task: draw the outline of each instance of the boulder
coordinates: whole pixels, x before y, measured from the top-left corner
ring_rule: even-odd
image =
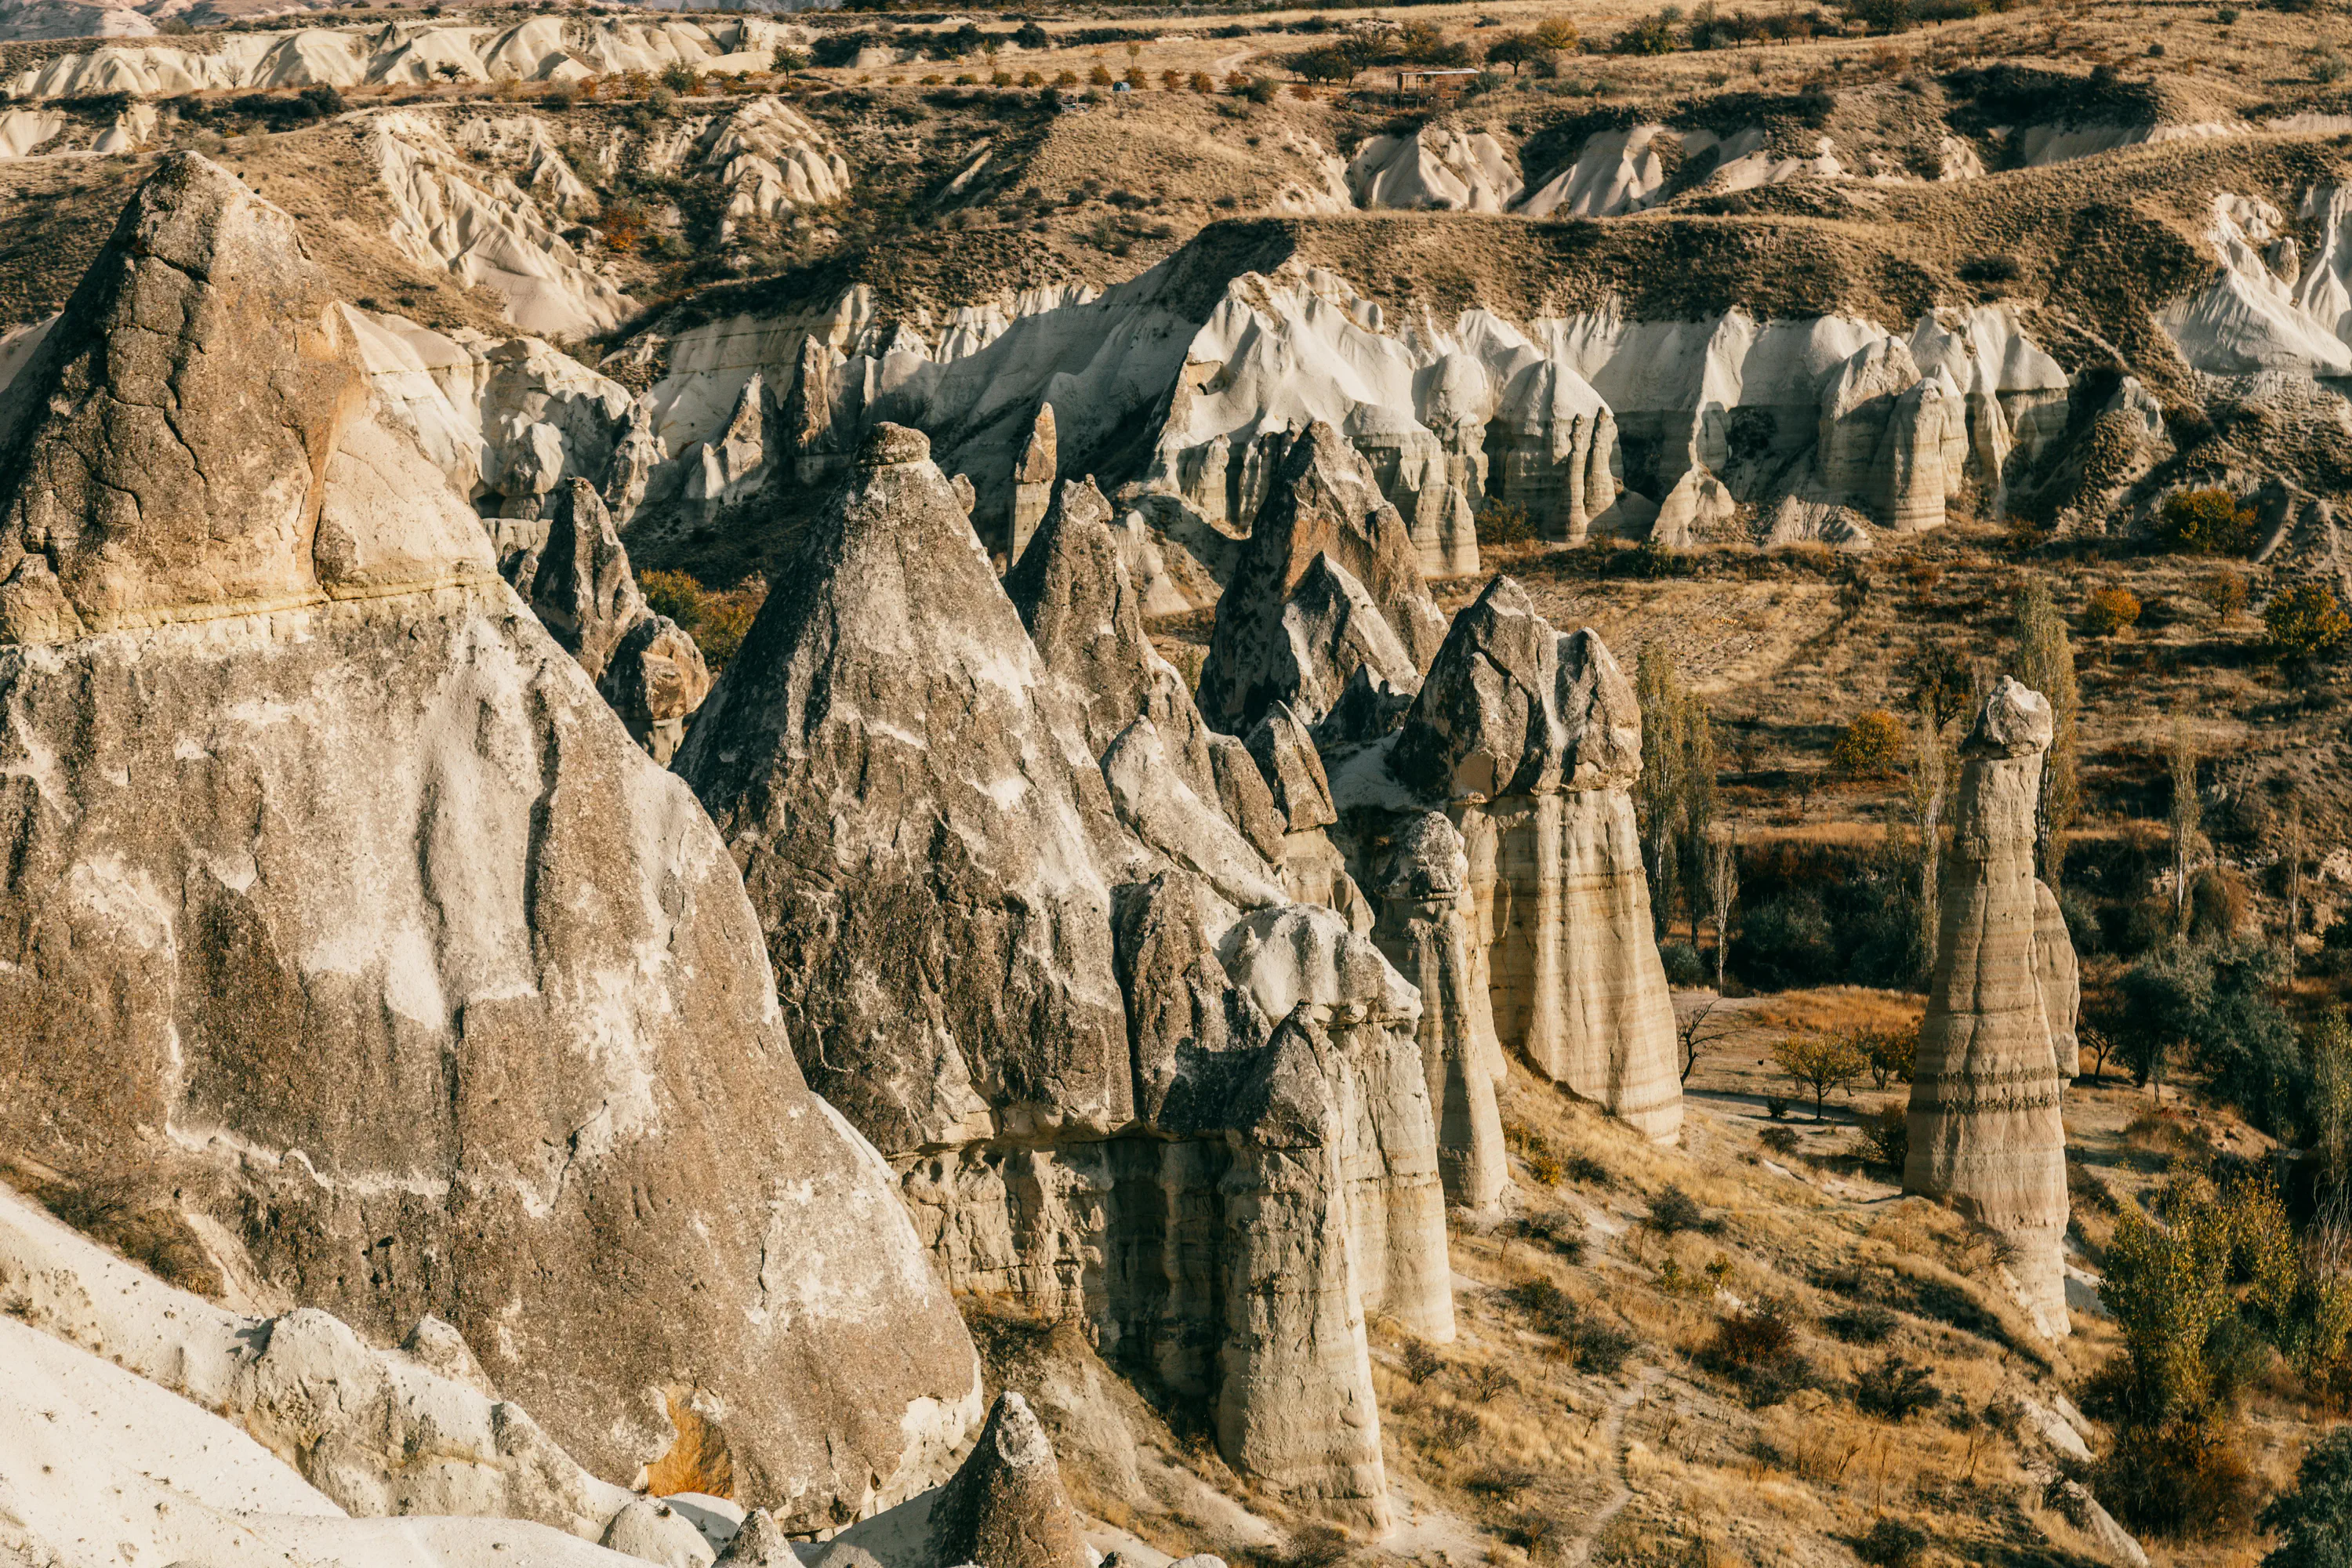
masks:
[[[927,1562],[934,1568],[955,1568],[961,1564],[986,1564],[988,1568],[1089,1568],[1077,1519],[1066,1495],[1051,1440],[1022,1394],[1009,1390],[999,1394],[973,1449],[933,1501]]]
[[[649,613],[624,634],[596,686],[633,737],[658,764],[668,765],[683,738],[687,721],[710,691],[712,678],[694,638],[667,617]]]
[[[926,1486],[980,1413],[974,1352],[869,1148],[805,1087],[777,1013],[758,925],[722,843],[685,789],[631,744],[581,669],[496,575],[482,527],[406,434],[381,419],[321,272],[304,257],[291,220],[202,158],[180,155],[142,186],[81,288],[0,401],[12,466],[0,511],[0,825],[13,874],[0,892],[0,1142],[59,1167],[157,1168],[246,1258],[261,1285],[388,1342],[429,1310],[457,1328],[491,1376],[588,1469],[625,1482],[677,1442],[670,1395],[714,1395],[738,1490],[814,1530]]]
[[[638,1498],[615,1513],[604,1535],[602,1544],[611,1550],[667,1568],[705,1568],[716,1555],[698,1528],[687,1515],[657,1498]]]
[[[2036,955],[2038,893],[2033,868],[2034,820],[2042,759],[2052,739],[2053,719],[2046,698],[2005,677],[1989,694],[1961,750],[1952,850],[1942,881],[1938,947],[1909,1100],[1905,1191],[1947,1201],[2013,1243],[2021,1302],[2052,1338],[2070,1332],[2064,1293],[2063,1245],[2068,1206],[2059,1071]]]

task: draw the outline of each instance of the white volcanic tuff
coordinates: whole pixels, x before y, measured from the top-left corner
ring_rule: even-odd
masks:
[[[1573,161],[1528,192],[1515,208],[1530,216],[1600,217],[1643,210],[1663,199],[1671,173],[1659,150],[1663,142],[1679,147],[1679,186],[1722,192],[1743,190],[1806,176],[1837,180],[1846,174],[1826,136],[1819,139],[1811,157],[1776,157],[1766,150],[1767,133],[1754,126],[1722,138],[1704,130],[1678,131],[1654,123],[1595,132],[1585,141]]]
[[[11,109],[0,113],[0,159],[12,159],[28,156],[43,144],[60,135],[69,123],[60,111],[29,109]]]
[[[630,70],[655,71],[675,61],[706,71],[766,70],[775,45],[806,39],[805,30],[759,18],[703,22],[601,19],[588,23],[539,16],[505,29],[404,23],[363,28],[323,27],[223,35],[210,50],[163,44],[109,47],[56,57],[10,78],[5,88],[16,100],[71,98],[119,91],[140,97],[166,97],[193,91],[387,82],[419,84],[442,79],[436,68],[446,62],[465,79],[561,81]],[[26,37],[11,28],[0,18],[0,35]]]
[[[388,237],[422,268],[447,272],[466,286],[488,285],[505,297],[507,316],[529,331],[583,336],[613,327],[635,306],[606,273],[583,258],[561,234],[562,224],[533,195],[502,174],[489,174],[459,154],[443,135],[440,117],[397,110],[373,118],[368,126],[371,151],[394,214]]]
[[[2265,201],[2221,193],[2213,197],[2211,226],[2206,236],[2222,272],[2208,288],[2168,303],[2156,317],[2192,368],[2217,375],[2242,375],[2278,371],[2327,378],[2352,375],[2352,196],[2345,186],[2322,185],[2306,193],[2299,216],[2320,223],[2320,247],[2306,267],[2300,261],[2281,213]]]
[[[455,488],[487,515],[511,500],[535,501],[572,477],[603,486],[614,468],[615,439],[632,405],[627,390],[535,338],[494,340],[464,329],[446,335],[398,317],[338,307],[383,414],[409,432]],[[0,353],[0,374],[12,374]]]
[[[167,159],[0,403],[16,467],[0,519],[1,827],[16,872],[0,897],[0,1119],[10,1144],[37,1160],[170,1165],[266,1282],[382,1333],[437,1309],[584,1462],[627,1475],[676,1443],[661,1391],[679,1385],[721,1398],[737,1481],[817,1529],[921,1487],[978,1415],[978,1363],[870,1148],[805,1088],[789,1054],[756,921],[725,847],[682,785],[635,750],[582,671],[492,574],[481,522],[371,395],[371,379],[290,218],[199,157]],[[677,1221],[660,1247],[613,1260],[649,1200]]]
[[[1511,154],[1486,132],[1467,134],[1450,128],[1425,127],[1402,136],[1376,136],[1368,141],[1346,167],[1346,184],[1356,205],[1367,208],[1503,212],[1517,201],[1521,183]]]

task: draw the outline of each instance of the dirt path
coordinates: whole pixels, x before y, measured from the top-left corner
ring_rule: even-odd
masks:
[[[1608,1450],[1611,1492],[1577,1534],[1563,1549],[1562,1559],[1568,1564],[1586,1563],[1599,1538],[1633,1499],[1624,1473],[1625,1445],[1622,1433],[1625,1413],[1640,1403],[1664,1374],[1656,1368],[1644,1367],[1636,1380],[1616,1395],[1602,1427]]]

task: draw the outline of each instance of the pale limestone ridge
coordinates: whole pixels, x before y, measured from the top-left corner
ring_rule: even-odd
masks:
[[[2050,703],[2039,694],[2005,677],[1989,695],[1962,749],[1950,866],[1944,878],[1938,946],[1909,1105],[1905,1191],[1949,1201],[2013,1243],[2021,1301],[2050,1337],[2070,1332],[2064,1296],[2063,1242],[2068,1215],[2060,1069],[2046,1005],[2042,971],[2059,966],[2037,962],[2041,890],[2033,868],[2034,818],[2042,763],[2053,731]]]
[[[782,1030],[757,922],[723,845],[684,788],[632,745],[580,668],[494,574],[482,527],[403,429],[382,416],[324,285],[282,215],[203,159],[176,157],[152,179],[0,407],[0,827],[14,869],[0,903],[0,1131],[23,1155],[68,1169],[116,1165],[163,1173],[238,1271],[384,1340],[432,1311],[583,1466],[627,1479],[678,1442],[670,1397],[708,1397],[739,1486],[814,1528],[851,1519],[928,1484],[980,1414],[977,1359],[872,1150],[804,1087]]]

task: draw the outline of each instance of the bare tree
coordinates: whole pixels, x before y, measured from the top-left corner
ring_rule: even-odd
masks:
[[[2016,610],[2019,642],[2016,663],[2017,679],[2050,701],[2053,722],[2053,739],[2044,756],[2036,816],[2036,848],[2043,879],[2054,889],[2060,884],[2067,832],[2080,807],[2077,771],[2077,720],[2080,705],[2074,659],[2065,617],[2056,605],[2045,581],[2035,575],[2021,594]]]
[[[2176,925],[2185,931],[2188,918],[2189,862],[2201,816],[2197,783],[2198,756],[2193,733],[2186,715],[2177,715],[2173,722],[2170,750],[2172,795],[2170,819],[2173,857],[2173,899]]]
[[[1719,995],[1725,985],[1729,919],[1738,889],[1738,848],[1737,837],[1728,834],[1710,837],[1707,842],[1706,880],[1716,936],[1715,954],[1716,989]]]
[[[1736,1016],[1716,1016],[1725,1005],[1725,999],[1718,994],[1701,1004],[1677,1024],[1681,1065],[1680,1080],[1686,1084],[1704,1047],[1734,1034],[1739,1026]]]

